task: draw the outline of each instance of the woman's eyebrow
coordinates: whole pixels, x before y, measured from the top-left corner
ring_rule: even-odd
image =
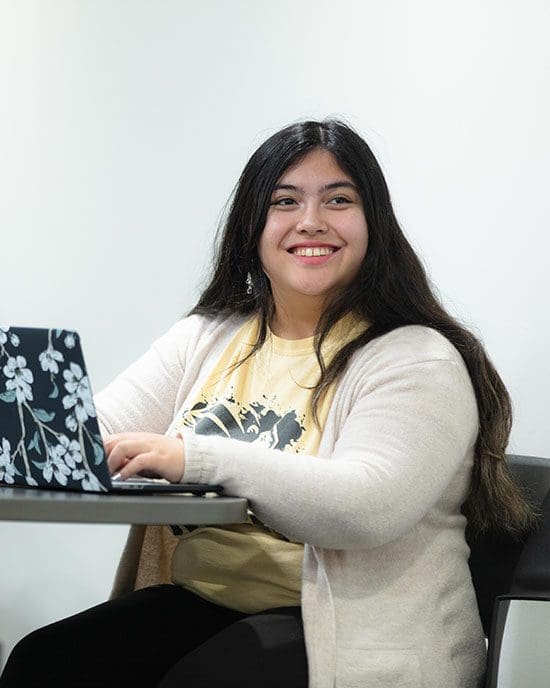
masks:
[[[339,180],[325,185],[319,188],[319,194],[333,189],[342,187],[351,189],[358,193],[358,188],[353,183],[343,180]],[[302,193],[304,192],[304,189],[291,184],[277,184],[272,191],[283,190],[296,191]]]

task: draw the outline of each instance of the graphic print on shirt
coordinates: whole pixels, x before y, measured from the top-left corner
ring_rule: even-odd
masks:
[[[299,419],[295,409],[280,413],[276,411],[277,405],[275,399],[270,399],[265,395],[261,395],[261,400],[244,404],[237,402],[232,387],[227,396],[220,398],[216,397],[209,401],[205,398],[197,402],[189,409],[185,409],[181,414],[181,426],[193,428],[196,434],[205,435],[216,435],[248,442],[260,442],[267,447],[283,451],[287,449],[298,451],[296,446],[305,431],[304,418]]]

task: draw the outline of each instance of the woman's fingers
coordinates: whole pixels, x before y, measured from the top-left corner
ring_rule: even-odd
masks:
[[[140,454],[144,453],[148,448],[143,440],[139,439],[123,439],[112,443],[109,450],[106,448],[108,452],[108,464],[111,475],[122,470],[128,463]]]
[[[185,459],[184,454],[184,446],[182,438],[173,438],[151,433],[125,433],[109,436],[104,444],[108,457],[109,470],[111,474],[120,473],[121,477],[125,479],[140,472],[148,477],[157,476],[163,477],[172,482],[179,482],[183,476]]]
[[[126,463],[119,471],[120,475],[123,480],[134,476],[137,474],[144,475],[147,477],[159,476],[154,469],[157,462],[157,458],[154,454],[148,453],[139,454]]]
[[[108,456],[112,450],[120,441],[127,440],[138,440],[150,438],[152,434],[148,433],[133,432],[131,433],[121,433],[106,435],[102,436],[105,449]]]

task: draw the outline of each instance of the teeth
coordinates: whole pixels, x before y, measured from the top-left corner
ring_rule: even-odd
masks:
[[[327,255],[334,252],[335,249],[327,247],[315,248],[309,247],[307,248],[297,248],[292,251],[294,255],[304,256],[308,257],[315,256],[322,256]]]

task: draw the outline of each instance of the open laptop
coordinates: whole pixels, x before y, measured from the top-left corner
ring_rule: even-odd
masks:
[[[223,492],[222,486],[192,483],[173,484],[161,479],[139,478],[116,481],[111,479],[78,333],[72,330],[18,327],[0,327],[0,485],[91,492],[118,493],[139,491],[143,493],[180,492],[202,495]]]

